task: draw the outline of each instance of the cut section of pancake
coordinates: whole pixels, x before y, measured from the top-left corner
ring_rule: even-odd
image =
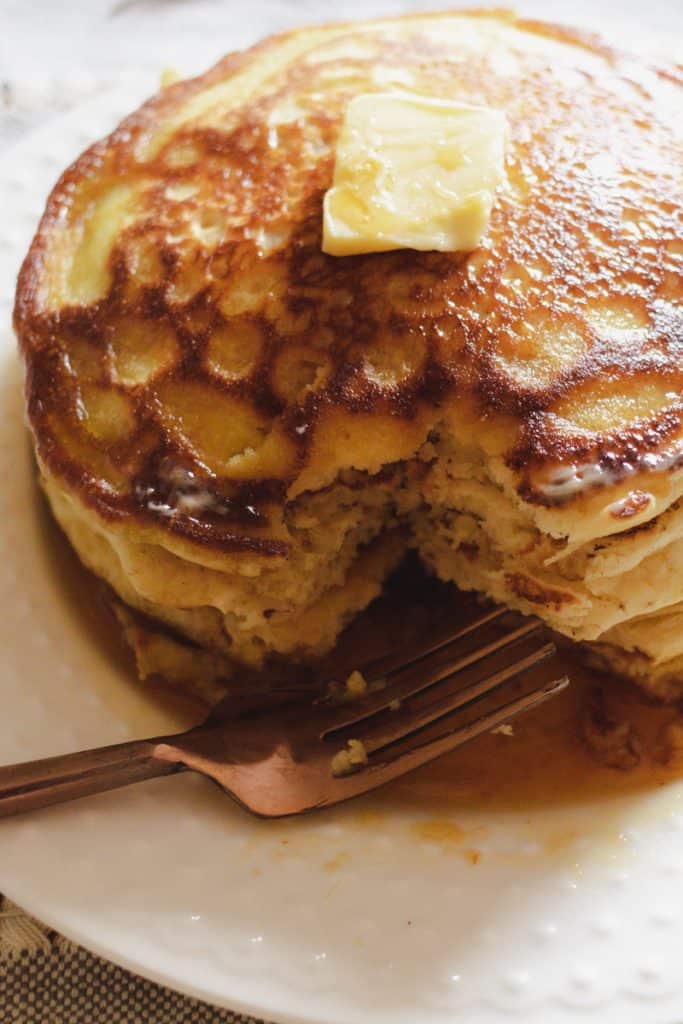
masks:
[[[186,637],[196,646],[219,656],[219,661],[207,662],[209,677],[230,676],[236,662],[260,668],[267,653],[308,659],[329,651],[342,627],[381,592],[382,581],[396,568],[406,549],[406,530],[397,528],[393,508],[391,476],[379,486],[363,488],[359,499],[354,488],[342,484],[298,502],[291,510],[292,528],[301,534],[297,551],[286,560],[269,560],[262,572],[222,571],[179,556],[147,541],[121,537],[102,528],[76,502],[45,479],[44,486],[56,519],[88,568],[109,583],[128,605]],[[143,676],[152,672],[149,650],[138,662]]]
[[[680,498],[683,493],[683,157],[680,72],[646,65],[586,35],[492,11],[413,16],[293,31],[226,58],[203,76],[164,90],[67,170],[54,189],[19,280],[14,321],[26,363],[29,418],[48,499],[79,555],[129,604],[230,665],[264,663],[271,654],[307,660],[330,647],[342,626],[380,590],[383,579],[409,544],[443,578],[541,617],[578,642],[600,642],[600,655],[648,684],[644,663],[658,664],[659,623],[683,602]],[[355,95],[396,90],[504,111],[509,129],[505,174],[483,242],[472,254],[402,251],[336,258],[321,252],[323,196],[332,182],[336,141],[346,108]],[[667,693],[683,683],[673,642],[667,646]]]

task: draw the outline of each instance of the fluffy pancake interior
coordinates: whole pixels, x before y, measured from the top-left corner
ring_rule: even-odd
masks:
[[[570,543],[567,536],[546,533],[533,510],[511,491],[504,466],[478,445],[474,433],[462,429],[454,434],[445,434],[430,448],[431,465],[420,486],[423,503],[413,515],[414,542],[423,561],[442,579],[456,582],[461,589],[478,591],[526,613],[540,615],[554,630],[580,641],[601,641],[603,664],[613,651],[612,665],[626,675],[630,662],[639,681],[646,682],[649,670],[656,676],[665,662],[670,677],[673,660],[683,656],[683,636],[678,629],[683,599],[683,522],[680,502],[675,502],[659,515],[631,529],[593,537],[583,543]]]
[[[383,581],[401,559],[406,547],[405,532],[398,528],[397,499],[403,489],[393,475],[367,487],[357,480],[303,498],[289,513],[292,546],[287,559],[271,560],[247,567],[239,555],[219,570],[182,558],[158,546],[107,531],[45,477],[43,483],[54,514],[86,566],[109,583],[128,605],[186,636],[199,646],[224,656],[223,672],[228,676],[235,661],[259,667],[268,653],[309,659],[330,649],[342,627],[380,592]]]

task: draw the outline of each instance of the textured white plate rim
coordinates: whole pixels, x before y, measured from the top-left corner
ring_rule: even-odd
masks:
[[[234,979],[242,976],[240,967],[232,978],[226,973],[226,987],[222,988],[214,975],[210,980],[206,973],[194,984],[187,972],[180,978],[172,967],[173,959],[165,966],[163,948],[154,949],[153,954],[127,953],[112,931],[106,932],[106,918],[98,929],[89,917],[85,926],[56,903],[50,904],[34,885],[35,878],[27,867],[28,874],[11,876],[6,883],[0,874],[0,885],[9,896],[36,916],[71,939],[130,970],[198,999],[204,999],[238,1012],[290,1024],[355,1024],[371,1015],[383,1024],[398,1018],[399,1014],[389,1012],[397,1006],[392,1000],[384,1010],[375,1003],[339,1002],[346,994],[342,978],[338,993],[333,985],[320,999],[317,992],[308,992],[301,980],[308,969],[304,963],[304,973],[285,978],[289,986],[268,988],[268,963],[263,967],[257,981],[245,968],[243,975],[248,980],[240,987],[234,985]],[[1,280],[0,309],[5,320],[8,307],[8,267],[13,270],[30,234],[30,220],[42,204],[42,200],[57,171],[69,154],[74,155],[85,141],[135,105],[149,89],[150,79],[146,78],[137,87],[114,94],[102,95],[77,112],[50,123],[10,150],[0,171],[0,191],[15,189],[17,199],[8,212],[5,226],[10,243],[0,255]],[[665,965],[670,974],[662,977],[661,991],[658,995],[647,988],[645,969],[640,980],[626,970],[617,978],[603,999],[598,992],[592,1013],[587,1007],[585,1019],[595,1020],[598,1013],[601,1024],[609,1022],[651,1024],[669,1014],[672,1020],[683,1015],[683,996],[680,990],[680,973],[677,962]],[[663,826],[659,824],[641,839],[632,838],[639,857],[636,862],[626,864],[633,876],[632,886],[623,865],[606,879],[610,885],[616,885],[623,901],[643,884],[650,887],[643,900],[650,899],[650,888],[655,898],[677,902],[669,887],[661,894],[655,884],[654,865],[661,866],[669,886],[674,885],[679,894],[683,889],[682,873],[678,861],[678,843],[683,842],[683,822],[677,812],[668,815]],[[559,981],[555,989],[541,987],[525,1005],[515,1003],[514,988],[485,1000],[480,987],[469,1009],[468,1024],[503,1020],[513,1013],[523,1013],[525,1021],[546,1024],[573,1019],[580,1006],[573,996],[571,1001]],[[606,955],[615,976],[621,959],[632,961],[637,974],[639,949],[647,936],[654,948],[657,936],[653,917],[640,922],[630,910],[633,920],[627,919],[613,936],[612,951],[605,954],[605,942],[598,942],[598,928],[590,940],[583,936],[592,957],[598,962]],[[77,830],[79,822],[89,823],[100,806],[97,800],[86,800],[80,807],[37,816],[35,826],[25,834],[17,827],[17,858],[26,851],[27,863],[33,856],[30,837],[57,836],[69,851],[68,837],[60,833],[61,825],[73,821],[73,830]],[[419,1003],[412,1012],[412,1020],[427,1024],[452,1018],[459,1010]],[[387,902],[394,905],[405,891],[400,873],[388,862],[386,870],[388,891]],[[84,724],[85,735],[108,742],[117,737],[99,733],[101,722],[108,720],[105,707],[102,717]],[[33,724],[31,707],[22,705],[17,699],[17,717],[29,727]],[[408,987],[403,989],[407,1000],[416,994],[410,992],[409,964],[404,963],[399,965],[407,977],[406,983],[398,976],[395,981]],[[673,919],[679,946],[683,933],[683,925],[678,916]],[[13,837],[15,830],[11,822],[2,825],[2,837]],[[187,956],[201,967],[201,951],[192,950]],[[311,867],[303,862],[301,884],[306,885]],[[344,822],[341,830],[353,840],[355,827]],[[288,952],[280,948],[280,962],[284,961],[285,973],[295,965],[285,962]],[[45,153],[51,158],[51,170],[38,166]],[[626,932],[633,924],[638,935],[637,946]],[[445,867],[440,859],[429,860],[437,873]],[[0,695],[9,668],[5,665],[0,674]],[[65,726],[63,746],[68,747],[73,741]],[[406,852],[399,843],[393,849],[397,859]],[[585,912],[573,911],[569,926]],[[551,879],[550,894],[557,896],[555,880]],[[603,893],[601,881],[594,886],[598,897]],[[123,715],[123,730],[132,728],[130,722]],[[13,737],[3,736],[0,724],[0,741],[11,741]],[[125,817],[128,805],[122,799],[121,812]],[[531,895],[540,899],[541,890],[531,889]],[[5,516],[0,515],[1,529],[6,530]],[[34,595],[34,602],[42,600],[38,588]],[[91,659],[97,656],[89,651],[82,655]],[[431,909],[436,919],[440,908],[435,907]],[[333,936],[329,952],[333,954],[335,940]],[[638,896],[632,897],[633,907],[637,906]],[[589,904],[593,891],[587,886]],[[0,863],[4,863],[3,852],[0,847]],[[425,880],[414,878],[416,886]],[[388,905],[387,920],[391,920],[390,909]],[[58,624],[61,630],[64,624],[60,618]],[[9,652],[18,656],[26,652]],[[540,914],[531,907],[529,913]],[[365,869],[361,866],[361,881]],[[513,926],[511,936],[517,936]],[[564,874],[560,880],[564,886]]]
[[[239,1000],[218,991],[212,992],[200,987],[193,986],[185,981],[178,981],[170,972],[155,968],[146,962],[123,955],[119,949],[100,941],[89,932],[74,928],[58,915],[54,915],[35,903],[30,891],[19,886],[4,894],[46,926],[61,934],[69,940],[135,974],[197,1000],[204,1001],[239,1014],[274,1024],[325,1024],[318,1016],[287,1013],[267,1002],[261,1003],[256,1000]]]
[[[229,998],[219,992],[208,993],[205,989],[194,987],[186,982],[179,982],[168,972],[156,969],[138,959],[127,958],[121,951],[101,942],[89,932],[82,932],[66,923],[57,915],[53,915],[34,903],[30,890],[25,890],[19,886],[4,894],[47,927],[57,931],[69,940],[135,974],[195,999],[208,1002],[239,1014],[278,1024],[320,1024],[318,1017],[284,1014],[268,1004]]]

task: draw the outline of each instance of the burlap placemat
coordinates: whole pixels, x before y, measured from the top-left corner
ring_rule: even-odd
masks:
[[[254,1020],[182,995],[162,986],[157,985],[92,954],[39,923],[0,895],[0,1024],[262,1024]]]

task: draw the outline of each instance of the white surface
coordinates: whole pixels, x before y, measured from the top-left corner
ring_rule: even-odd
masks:
[[[372,800],[298,822],[269,824],[250,820],[203,780],[181,776],[0,824],[0,890],[62,932],[122,964],[188,992],[271,1020],[345,1024],[450,1024],[459,1010],[469,1024],[494,1024],[516,1018],[527,1024],[567,1024],[581,1019],[602,1024],[659,1024],[683,1019],[683,791],[680,786],[596,805],[511,810],[487,821],[474,809],[457,817],[459,827],[486,830],[476,842],[484,857],[475,868],[445,844],[419,840],[413,827],[430,813],[406,801],[373,823]],[[4,413],[0,425],[0,594],[0,759],[8,762],[160,731],[171,724],[167,716],[112,664],[65,593],[39,514],[21,416],[20,380],[7,320],[15,272],[48,189],[66,161],[137,102],[152,79],[142,79],[40,128],[6,154],[0,167],[3,216],[0,231],[0,394]],[[541,839],[559,829],[578,834],[562,853],[550,855]]]
[[[0,0],[0,141],[16,139],[26,128],[42,121],[48,112],[66,109],[105,86],[129,82],[143,70],[158,72],[164,66],[174,66],[186,75],[198,72],[229,50],[245,46],[265,34],[308,22],[418,9],[468,5],[450,0],[337,0],[332,4],[317,0],[105,0]],[[609,34],[619,33],[629,23],[637,28],[638,45],[642,45],[652,32],[662,32],[671,48],[676,46],[683,60],[683,4],[678,0],[600,0],[492,0],[488,4],[481,0],[479,6],[512,6],[532,16],[592,26],[598,21]]]

